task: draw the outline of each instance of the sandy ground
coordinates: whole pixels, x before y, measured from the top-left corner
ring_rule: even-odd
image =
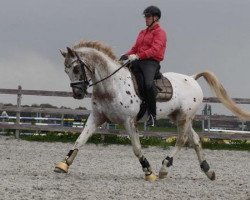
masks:
[[[53,172],[54,165],[64,157],[72,146],[70,143],[44,143],[20,141],[4,136],[0,136],[0,200],[29,199],[56,199],[92,200],[99,199],[103,200],[110,199],[120,200],[124,199],[133,200],[147,199],[164,200],[168,199],[181,200],[219,200],[250,200],[250,153],[245,151],[239,151],[205,150],[210,167],[216,171],[217,179],[211,182],[200,170],[194,150],[184,148],[174,159],[174,165],[168,178],[153,183],[147,182],[143,179],[143,175],[140,164],[133,154],[131,146],[124,146],[112,145],[108,146],[88,144],[83,147],[79,153],[68,174],[58,174]],[[163,158],[168,154],[170,150],[164,150],[160,148],[150,147],[143,150],[152,167],[158,172]]]

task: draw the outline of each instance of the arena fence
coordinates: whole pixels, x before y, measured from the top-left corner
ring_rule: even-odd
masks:
[[[57,125],[51,125],[27,124],[21,123],[21,113],[39,113],[54,114],[61,115],[62,122],[65,114],[87,117],[91,111],[87,110],[61,109],[54,108],[22,107],[21,104],[22,95],[48,96],[61,97],[72,97],[72,92],[58,91],[31,90],[22,90],[22,86],[18,86],[18,89],[0,89],[0,94],[17,95],[17,106],[10,106],[0,105],[0,112],[16,112],[15,123],[0,122],[0,129],[8,129],[15,130],[15,137],[19,138],[20,134],[20,130],[40,131],[59,132],[72,132],[79,133],[82,131],[82,127],[72,127],[64,126],[61,122],[61,126]],[[201,137],[216,138],[225,139],[229,139],[250,140],[250,132],[238,131],[224,131],[220,130],[213,132],[211,131],[209,125],[206,132],[203,126],[203,131],[199,133]],[[229,121],[242,121],[236,117],[232,116],[227,116],[221,117],[210,115],[197,115],[195,119],[204,122],[206,119],[208,125],[210,124],[210,120]],[[176,132],[162,132],[142,131],[141,134],[145,136],[153,136],[166,138],[178,135]],[[97,134],[108,134],[123,135],[127,135],[126,131],[124,130],[107,129],[103,127],[94,132]],[[234,101],[239,104],[250,104],[250,99],[240,98],[233,98]],[[212,97],[205,97],[203,101],[205,103],[219,103],[219,99]],[[87,97],[91,97],[90,93]],[[4,119],[4,117],[1,118]]]

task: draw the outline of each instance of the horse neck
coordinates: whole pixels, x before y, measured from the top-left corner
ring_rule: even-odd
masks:
[[[95,68],[95,77],[96,81],[103,79],[109,76],[117,70],[120,66],[117,62],[110,59],[99,59],[101,60],[97,60]],[[113,76],[117,75],[116,74],[112,75]]]
[[[112,92],[113,93],[119,93],[119,90],[123,90],[125,82],[133,88],[133,84],[129,70],[125,67],[122,68],[122,69],[118,70],[121,66],[121,64],[117,62],[118,61],[112,59],[103,53],[96,50],[86,49],[85,49],[83,53],[83,57],[87,62],[90,67],[91,65],[92,74],[89,74],[89,78],[91,79],[93,83],[98,83],[93,86],[93,92],[102,93]],[[114,73],[117,69],[118,71]],[[111,76],[108,78],[106,77]],[[113,73],[115,74],[111,75]]]
[[[125,67],[121,68],[122,69],[118,70],[121,66],[120,64],[114,61],[110,61],[112,62],[108,62],[106,66],[104,67],[95,68],[95,73],[96,73],[95,77],[95,81],[99,81],[103,79],[105,79],[106,80],[102,81],[94,86],[94,91],[104,93],[110,93],[117,94],[125,90],[125,84],[130,85],[133,89],[133,84],[129,70]],[[117,70],[119,71],[115,72]]]
[[[91,77],[88,77],[94,81],[97,81],[102,79],[110,74],[117,69],[119,64],[114,60],[113,60],[103,53],[95,49],[85,47],[78,50],[82,53],[80,55],[81,57],[88,65],[92,72],[93,73],[88,75]]]

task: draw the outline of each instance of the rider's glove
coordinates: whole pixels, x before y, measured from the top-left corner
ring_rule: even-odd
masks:
[[[128,56],[128,60],[131,61],[138,60],[139,59],[138,55],[134,54],[132,54]]]

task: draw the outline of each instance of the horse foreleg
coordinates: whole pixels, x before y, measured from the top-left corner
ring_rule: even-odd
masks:
[[[193,144],[195,150],[199,161],[201,170],[203,171],[210,180],[215,180],[216,176],[214,171],[210,170],[210,167],[205,158],[205,156],[202,147],[199,135],[195,132],[193,128],[192,127],[189,136],[189,140],[191,144]]]
[[[148,161],[144,155],[142,153],[140,141],[139,137],[139,133],[136,130],[135,125],[134,127],[134,123],[132,120],[128,120],[125,124],[125,127],[128,132],[130,136],[133,149],[133,151],[135,155],[139,160],[140,163],[142,167],[142,169],[145,174],[145,179],[146,181],[150,181],[152,182],[156,180],[157,178],[157,177],[152,170],[152,169]]]
[[[179,152],[186,142],[188,138],[187,133],[187,131],[190,125],[190,121],[189,121],[184,120],[179,123],[178,124],[177,129],[178,127],[178,135],[177,137],[175,146],[171,152],[170,155],[165,158],[162,162],[162,166],[159,172],[159,178],[161,179],[165,178],[168,174],[169,173],[169,169],[173,164],[173,157]]]
[[[67,173],[70,165],[72,164],[77,154],[80,147],[87,142],[87,141],[92,135],[98,126],[99,126],[104,123],[104,120],[99,116],[95,116],[93,115],[95,114],[91,113],[86,123],[85,127],[82,132],[79,136],[74,145],[73,149],[71,149],[65,158],[60,162],[56,165],[54,171],[57,172]]]

